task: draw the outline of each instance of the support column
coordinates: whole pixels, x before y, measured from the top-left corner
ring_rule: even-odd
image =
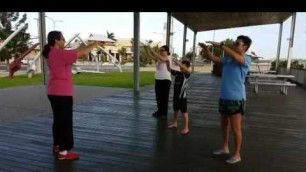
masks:
[[[279,62],[280,56],[281,45],[282,35],[283,26],[283,22],[281,22],[279,28],[279,32],[278,43],[277,54],[276,59],[276,63],[275,70],[278,71]]]
[[[185,54],[186,48],[186,43],[187,29],[187,25],[184,25],[184,29],[183,42],[183,47],[182,56],[184,59],[186,52]]]
[[[133,43],[134,55],[134,72],[133,70],[134,76],[134,92],[138,93],[140,89],[140,85],[139,70],[140,59],[139,56],[139,50],[140,32],[140,13],[138,12],[134,12],[134,39]]]
[[[42,53],[43,48],[46,44],[47,43],[46,38],[46,31],[45,16],[45,12],[39,12],[38,23],[39,21],[39,34],[40,48]],[[43,84],[46,85],[48,80],[48,68],[47,63],[45,58],[41,55],[40,57],[41,59],[41,63],[43,79]]]
[[[289,41],[288,57],[287,58],[287,73],[290,70],[291,62],[292,55],[293,49],[294,33],[295,29],[296,16],[296,13],[295,11],[292,15],[291,29]]]
[[[193,45],[193,49],[192,64],[192,73],[194,73],[195,60],[196,54],[196,37],[197,33],[198,32],[194,31]]]

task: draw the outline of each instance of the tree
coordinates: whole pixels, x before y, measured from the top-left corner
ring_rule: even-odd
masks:
[[[149,64],[151,63],[151,59],[149,55],[147,53],[144,48],[144,46],[150,46],[151,48],[151,44],[154,42],[151,40],[146,40],[146,42],[144,43],[140,43],[140,55],[139,53],[140,58],[140,62],[145,65],[149,63]],[[155,51],[156,51],[156,47],[155,45],[152,49]]]
[[[112,40],[116,41],[115,36],[113,32],[108,32],[107,30],[107,38],[111,39]]]
[[[298,60],[292,60],[291,63],[290,68],[295,69],[303,69],[305,68],[303,64],[300,64]],[[285,61],[279,61],[279,63],[278,67],[285,68],[287,67],[287,60],[283,60]],[[270,70],[276,70],[276,60],[275,60],[271,62],[271,66]]]
[[[0,54],[0,59],[1,61],[6,60],[7,62],[7,66],[9,63],[9,59],[13,58],[11,57],[16,57],[27,50],[28,49],[28,45],[27,44],[30,38],[30,36],[26,31],[28,27],[28,24],[26,24],[26,27],[19,32],[1,51]],[[0,40],[4,41],[7,38],[13,33],[15,29],[16,29],[26,22],[27,16],[26,14],[22,15],[21,19],[19,13],[20,12],[0,12],[0,20],[1,24],[3,27],[0,31]],[[14,23],[14,27],[12,26]]]
[[[223,58],[223,50],[219,48],[213,47],[212,45],[208,45],[209,50],[216,56],[221,58],[222,56]],[[217,76],[221,76],[222,74],[222,64],[220,63],[215,63],[213,66],[213,68],[212,73],[216,75]],[[232,39],[227,39],[223,41],[225,45],[229,47],[229,48],[233,48],[234,40]],[[204,50],[201,50],[200,54],[204,60],[210,61],[210,60]]]
[[[132,37],[130,41],[131,45],[131,50],[133,53],[134,49],[134,39]]]
[[[177,60],[179,56],[178,54],[174,53],[173,52],[172,57],[175,58]]]
[[[124,60],[126,58],[127,54],[127,49],[124,47],[120,47],[122,48],[118,50],[118,52],[123,58]]]
[[[213,54],[216,55],[216,56],[221,58],[223,55],[223,51],[219,48],[214,48],[210,45],[208,45],[209,48],[212,53],[213,50]],[[233,45],[235,41],[232,39],[227,38],[227,39],[223,41],[225,45],[231,48],[233,48]],[[201,50],[200,55],[201,55],[203,59],[210,61],[210,60],[204,50]]]
[[[151,40],[146,40],[146,44],[149,45],[150,45],[154,42]]]
[[[145,43],[140,42],[139,52],[140,62],[144,65],[149,64],[147,63],[151,64],[152,60],[147,53],[144,47],[145,46],[149,46],[153,48],[151,49],[154,50],[152,51],[159,52],[159,48],[160,48],[157,43],[155,46],[152,47],[153,40],[152,42],[152,40],[146,40]],[[133,37],[130,41],[132,45],[132,52],[133,50],[133,44],[134,42]]]
[[[185,56],[185,58],[189,60],[191,62],[194,57],[195,57],[195,53],[191,52],[187,52]]]

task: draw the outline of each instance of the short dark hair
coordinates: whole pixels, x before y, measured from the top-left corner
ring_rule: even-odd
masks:
[[[187,60],[183,60],[182,63],[183,64],[187,65],[185,66],[189,68],[190,66],[190,62]]]
[[[163,47],[159,47],[162,48],[166,51],[167,51],[168,55],[170,55],[170,51],[168,46],[166,45],[161,46]]]
[[[242,35],[240,35],[236,38],[242,40],[242,41],[246,46],[247,44],[247,47],[246,52],[248,50],[252,43],[252,41],[248,36]]]

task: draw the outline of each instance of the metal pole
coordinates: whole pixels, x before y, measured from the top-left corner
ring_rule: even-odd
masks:
[[[210,60],[211,68],[212,71],[213,69],[213,62],[214,61]],[[213,41],[215,41],[215,29],[213,32]],[[212,52],[214,55],[214,46],[212,46]]]
[[[213,41],[215,41],[215,29],[213,32]],[[212,53],[214,53],[214,47],[212,47]]]
[[[195,30],[194,33],[193,45],[193,49],[192,64],[192,74],[194,71],[195,62],[196,52],[196,37],[197,33]]]
[[[166,38],[166,44],[169,48],[170,46],[170,36],[171,22],[171,14],[169,11],[167,14],[167,23]]]
[[[44,46],[45,44],[46,46],[46,33],[45,16],[45,12],[39,12],[39,32],[40,46],[41,52]],[[41,64],[43,71],[42,69],[43,79],[43,84],[45,85],[47,84],[48,76],[48,67],[45,59],[41,54],[41,57],[42,61],[41,59],[42,64]]]
[[[138,93],[140,90],[140,86],[139,69],[139,62],[140,60],[139,55],[139,51],[140,33],[140,13],[138,12],[134,12],[134,39],[133,43],[134,53],[134,92]]]
[[[173,39],[174,34],[173,29],[173,19],[171,20],[170,33],[170,47],[171,49],[170,48],[171,51],[172,56],[174,52]]]
[[[279,32],[278,43],[277,54],[276,59],[277,57],[276,62],[275,70],[277,71],[279,64],[280,54],[281,46],[282,32],[283,26],[283,22],[281,22],[279,28]]]
[[[287,60],[287,71],[289,71],[291,64],[291,60],[293,48],[294,35],[295,27],[296,17],[296,13],[295,11],[292,15],[291,29],[289,43],[288,55]]]
[[[183,42],[183,46],[182,57],[186,56],[185,55],[186,43],[187,29],[187,25],[184,25],[184,29]]]

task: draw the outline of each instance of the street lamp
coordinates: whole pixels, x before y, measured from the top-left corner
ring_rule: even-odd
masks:
[[[55,20],[48,16],[44,16],[46,17],[52,21],[53,23],[54,29],[55,31],[56,22],[64,22],[61,20]]]

